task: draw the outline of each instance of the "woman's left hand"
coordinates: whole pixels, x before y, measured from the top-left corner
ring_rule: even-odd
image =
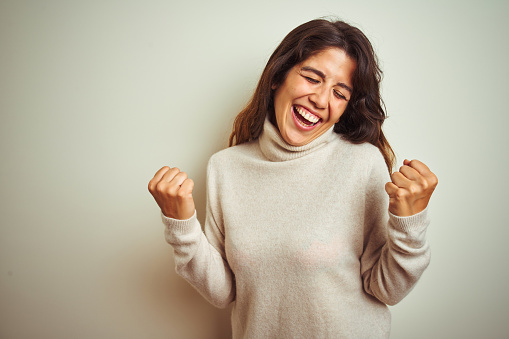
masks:
[[[391,175],[392,182],[386,182],[385,189],[389,196],[389,211],[396,216],[410,216],[418,213],[424,210],[427,206],[433,192],[438,182],[436,175],[423,163],[417,160],[410,161],[405,159],[402,167]]]

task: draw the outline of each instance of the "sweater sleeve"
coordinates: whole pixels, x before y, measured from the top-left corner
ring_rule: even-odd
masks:
[[[220,308],[224,308],[235,299],[235,289],[234,276],[227,262],[224,249],[224,233],[215,223],[209,195],[211,190],[207,189],[207,213],[205,225],[205,235],[195,214],[190,219],[184,220],[173,219],[162,215],[163,222],[165,226],[165,239],[174,249],[176,272],[185,279],[207,300],[213,305]]]
[[[428,265],[430,260],[430,249],[425,237],[426,231],[429,221],[427,209],[415,215],[407,217],[399,217],[392,214],[388,211],[388,196],[385,190],[385,183],[391,180],[382,159],[373,165],[367,180],[366,203],[364,233],[364,249],[361,259],[361,274],[365,291],[379,300],[389,305],[394,305],[403,299],[413,288]]]

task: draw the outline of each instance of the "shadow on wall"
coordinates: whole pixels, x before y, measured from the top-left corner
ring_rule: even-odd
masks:
[[[134,332],[144,331],[141,335],[152,338],[174,338],[185,339],[189,338],[218,339],[231,338],[231,329],[230,318],[231,306],[226,309],[217,309],[207,302],[197,291],[174,271],[173,249],[165,243],[158,241],[156,245],[147,243],[130,246],[115,263],[122,263],[122,267],[116,267],[114,275],[110,274],[105,283],[106,288],[104,292],[108,295],[107,301],[116,300],[120,305],[109,305],[113,313],[125,309],[125,314],[109,314],[111,326],[119,326],[125,330],[125,326],[131,326]]]

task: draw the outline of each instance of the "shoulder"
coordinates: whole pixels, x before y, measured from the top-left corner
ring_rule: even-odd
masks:
[[[346,139],[341,134],[336,134],[334,142],[334,146],[341,150],[342,156],[345,156],[351,160],[361,162],[365,164],[370,166],[375,163],[381,163],[385,164],[383,156],[379,149],[375,146],[367,142],[359,143],[354,143]]]
[[[345,139],[344,137],[338,134],[337,139],[334,141],[337,151],[333,151],[334,161],[339,166],[344,166],[350,169],[350,175],[354,175],[360,179],[367,181],[373,180],[377,181],[382,180],[386,181],[389,177],[389,173],[383,155],[377,147],[367,142],[361,143],[354,143]]]
[[[236,167],[240,164],[247,162],[251,159],[255,159],[260,157],[260,153],[258,145],[256,142],[248,142],[240,145],[232,146],[217,152],[210,157],[208,164],[209,171],[217,169],[224,169],[232,167]]]
[[[257,144],[254,142],[248,142],[240,145],[232,146],[224,149],[217,152],[211,156],[210,161],[213,162],[231,161],[240,158],[249,157],[255,155],[257,152]]]

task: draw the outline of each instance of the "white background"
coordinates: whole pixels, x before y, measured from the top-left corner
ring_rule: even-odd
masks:
[[[384,70],[383,95],[390,118],[385,125],[387,136],[399,158],[418,158],[428,164],[440,179],[431,205],[432,223],[427,234],[432,247],[432,263],[411,295],[393,308],[392,338],[509,338],[507,274],[509,251],[507,244],[508,141],[509,6],[507,1],[275,1],[38,1],[0,1],[0,338],[224,338],[230,336],[229,310],[216,310],[174,273],[172,251],[164,241],[158,208],[146,189],[149,180],[162,165],[178,166],[194,179],[199,220],[204,219],[205,167],[210,155],[226,146],[233,118],[248,100],[271,52],[289,31],[305,21],[324,16],[334,15],[360,27],[374,44]]]

